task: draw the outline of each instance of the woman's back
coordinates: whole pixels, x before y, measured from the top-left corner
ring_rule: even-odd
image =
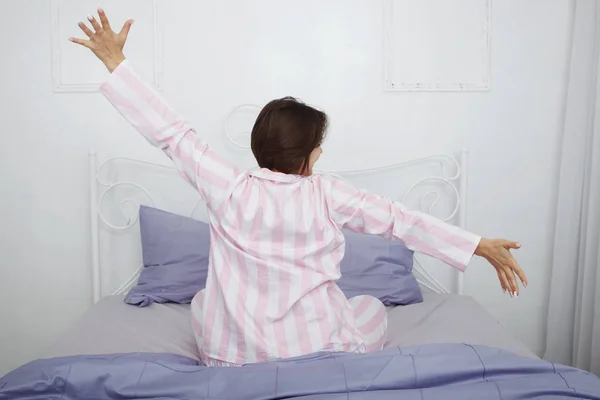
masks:
[[[266,169],[243,172],[230,189],[231,193],[211,216],[211,249],[209,275],[204,293],[194,300],[201,302],[193,305],[200,347],[208,358],[239,364],[250,362],[259,362],[311,353],[317,351],[355,351],[362,343],[362,335],[355,327],[352,307],[335,283],[340,276],[339,265],[344,253],[344,237],[329,215],[323,178],[318,176],[304,177],[273,172]]]

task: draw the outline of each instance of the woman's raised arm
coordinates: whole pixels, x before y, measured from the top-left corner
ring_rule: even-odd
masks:
[[[104,11],[99,8],[100,23],[92,16],[88,16],[92,29],[82,22],[78,24],[89,40],[69,38],[73,42],[89,48],[105,65],[111,74],[99,89],[120,113],[153,145],[162,149],[173,162],[183,177],[199,191],[209,208],[215,209],[227,194],[230,185],[240,172],[237,167],[219,156],[198,137],[195,130],[188,124],[182,116],[175,112],[159,94],[139,77],[123,54],[123,49],[133,21],[128,20],[118,34],[113,31]]]

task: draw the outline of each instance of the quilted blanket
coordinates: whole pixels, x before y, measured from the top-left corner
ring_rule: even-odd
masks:
[[[370,354],[320,353],[288,360],[233,368],[206,367],[191,359],[176,355],[143,353],[93,356],[88,355],[36,360],[21,367],[0,378],[0,399],[263,399],[350,399],[355,400],[382,399],[503,399],[600,399],[600,379],[594,375],[577,369],[540,360],[521,357],[498,349],[460,344],[437,344],[385,350]]]

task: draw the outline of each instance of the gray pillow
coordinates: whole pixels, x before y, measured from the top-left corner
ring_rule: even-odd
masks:
[[[423,298],[421,290],[415,277],[412,272],[413,266],[413,252],[407,248],[400,240],[388,240],[378,236],[357,233],[344,229],[343,233],[346,241],[345,254],[340,266],[342,277],[336,282],[347,298],[362,295],[370,295],[379,299],[385,306],[400,305],[405,305],[422,302]]]
[[[139,212],[140,229],[142,246],[143,262],[144,267],[141,272],[137,285],[130,290],[125,299],[126,303],[143,307],[155,303],[190,303],[194,295],[206,286],[210,240],[209,225],[203,222],[150,207],[141,206]]]
[[[210,240],[209,225],[200,221],[142,205],[140,211],[140,225],[144,267],[142,271],[137,285],[126,296],[126,303],[144,307],[156,302],[190,303],[194,295],[206,285]],[[411,304],[423,301],[422,293],[412,272],[413,262],[413,252],[409,250],[399,241],[390,241],[377,236],[361,234],[343,230],[346,241],[345,255],[341,263],[342,276],[337,284],[348,298],[360,295],[371,295],[381,300],[386,306]]]

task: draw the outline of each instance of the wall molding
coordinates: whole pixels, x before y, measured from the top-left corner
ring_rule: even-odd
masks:
[[[56,93],[97,93],[102,82],[66,83],[62,81],[62,56],[61,45],[67,38],[61,36],[60,29],[61,6],[65,5],[65,0],[51,0],[51,18],[52,66],[53,91]],[[153,39],[153,48],[152,67],[153,71],[151,83],[157,90],[162,90],[163,72],[162,31],[162,25],[159,17],[161,14],[159,9],[158,0],[148,0],[152,3],[153,27],[152,31]]]
[[[402,80],[400,77],[394,76],[394,65],[395,55],[393,47],[393,28],[394,24],[393,17],[394,16],[393,9],[395,0],[384,0],[383,10],[384,28],[383,34],[384,70],[384,91],[391,92],[432,91],[487,91],[491,89],[491,29],[492,9],[491,0],[485,0],[484,31],[484,48],[481,55],[482,57],[481,62],[483,66],[483,76],[479,77],[474,77],[472,80],[460,82],[414,82]],[[418,3],[421,0],[413,0]]]

